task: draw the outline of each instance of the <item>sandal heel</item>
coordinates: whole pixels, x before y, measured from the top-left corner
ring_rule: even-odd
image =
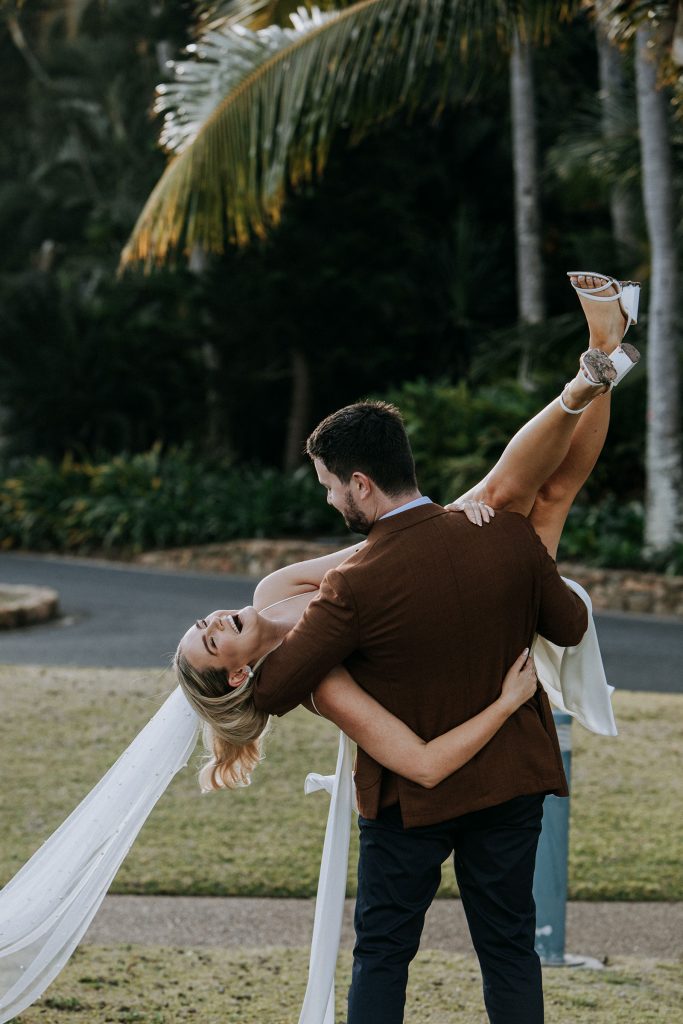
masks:
[[[627,375],[640,360],[640,353],[636,348],[628,343],[622,343],[609,357],[617,373],[613,381],[611,386],[614,387]]]
[[[637,323],[640,293],[640,285],[636,282],[622,282],[622,292],[620,300],[620,304],[625,316],[629,316],[629,326]]]

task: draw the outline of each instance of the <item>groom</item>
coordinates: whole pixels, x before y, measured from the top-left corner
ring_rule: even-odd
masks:
[[[585,605],[563,583],[553,562],[525,517],[501,511],[485,529],[474,528],[464,516],[447,511],[419,494],[411,448],[398,410],[382,402],[361,402],[328,416],[310,436],[306,445],[329,503],[341,513],[350,529],[367,535],[367,543],[337,569],[329,572],[303,618],[265,662],[256,682],[257,706],[280,716],[302,703],[331,668],[343,662],[357,682],[427,741],[474,716],[498,697],[505,672],[537,632],[563,647],[577,644],[588,626]],[[540,963],[534,951],[535,919],[532,884],[544,794],[568,795],[549,703],[540,688],[473,759],[433,789],[425,789],[383,768],[359,747],[355,776],[359,811],[360,851],[353,974],[349,993],[348,1024],[399,1024],[403,1018],[409,964],[417,952],[425,915],[439,886],[442,862],[452,855],[462,901],[482,971],[485,1003],[492,1024],[542,1024],[543,1002]]]

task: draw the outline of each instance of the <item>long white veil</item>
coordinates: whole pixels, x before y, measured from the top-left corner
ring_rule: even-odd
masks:
[[[117,871],[150,812],[176,773],[187,764],[197,742],[199,721],[178,687],[96,786],[0,892],[0,1023],[4,1024],[36,1000],[58,974],[78,944],[99,907]]]
[[[8,1022],[37,999],[61,971],[88,928],[127,853],[151,811],[177,772],[186,766],[196,744],[200,722],[178,687],[96,786],[0,892],[0,1024]],[[325,789],[331,797],[316,905],[308,984],[299,1024],[334,1024],[334,976],[342,924],[353,795],[351,742],[341,734],[335,775],[310,774],[306,780],[306,793]]]

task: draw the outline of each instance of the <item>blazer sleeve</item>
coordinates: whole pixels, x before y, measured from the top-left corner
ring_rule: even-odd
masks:
[[[588,627],[588,612],[585,604],[575,592],[564,583],[558,571],[556,563],[550,555],[532,525],[526,520],[533,538],[540,564],[541,593],[537,626],[537,632],[551,642],[563,647],[575,646],[580,642]]]
[[[343,575],[336,570],[330,570],[323,579],[318,597],[311,602],[300,621],[287,635],[279,647],[268,655],[255,679],[254,697],[257,708],[276,715],[284,715],[305,700],[329,671],[344,661],[359,645],[359,625],[357,611],[353,595]]]

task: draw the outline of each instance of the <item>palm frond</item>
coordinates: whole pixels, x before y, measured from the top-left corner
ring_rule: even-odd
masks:
[[[191,252],[196,245],[209,252],[223,251],[225,241],[244,244],[277,222],[287,186],[316,178],[325,166],[334,130],[345,125],[356,139],[399,107],[418,103],[432,70],[454,46],[457,6],[447,0],[365,0],[339,12],[298,9],[290,29],[272,25],[256,32],[231,24],[207,33],[195,47],[196,58],[175,65],[176,82],[160,87],[157,109],[165,113],[161,142],[174,156],[143,210],[121,260],[124,265],[138,260],[148,267],[169,260],[177,251]]]
[[[554,3],[526,0],[364,0],[337,11],[300,8],[291,17],[291,28],[273,24],[255,31],[245,26],[243,14],[252,17],[260,0],[237,0],[210,8],[211,26],[189,49],[191,58],[174,64],[175,81],[159,87],[156,110],[165,115],[160,142],[173,157],[142,212],[122,256],[122,266],[139,261],[150,268],[196,248],[219,253],[227,243],[245,244],[278,222],[287,187],[316,179],[324,170],[334,132],[343,126],[354,142],[401,107],[415,110],[429,96],[436,108],[465,79],[464,54],[521,24],[532,34],[546,30],[552,18],[577,6],[569,0]]]
[[[632,38],[639,26],[647,22],[658,28],[669,24],[673,27],[678,0],[584,0],[584,8],[592,12],[602,25],[611,40],[619,42],[625,42]]]

